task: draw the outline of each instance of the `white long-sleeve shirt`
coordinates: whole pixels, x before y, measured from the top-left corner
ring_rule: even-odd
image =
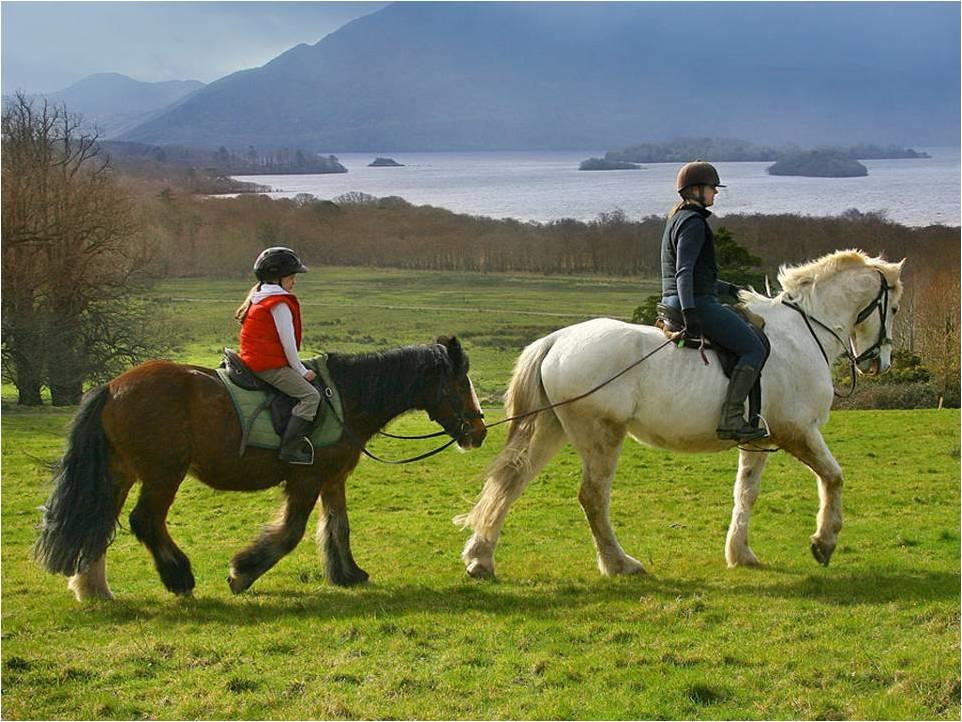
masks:
[[[303,377],[308,370],[299,359],[292,313],[287,303],[278,303],[271,308],[271,314],[278,332],[279,338],[289,365]],[[252,303],[256,303],[268,297],[276,295],[292,295],[282,287],[276,284],[263,283],[260,289],[251,296]]]

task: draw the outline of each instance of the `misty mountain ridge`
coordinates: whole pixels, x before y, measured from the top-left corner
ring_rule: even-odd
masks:
[[[293,147],[319,152],[584,149],[626,147],[642,138],[714,135],[751,138],[754,143],[957,145],[959,123],[959,6],[934,3],[397,3],[349,23],[313,45],[299,44],[261,67],[233,73],[197,91],[119,137],[139,142],[239,149]]]
[[[69,112],[82,114],[87,125],[97,126],[105,139],[114,137],[145,122],[158,112],[169,108],[175,103],[204,87],[204,83],[194,80],[181,80],[154,82],[142,82],[118,73],[98,73],[86,77],[62,90],[44,95],[48,102],[65,104]]]

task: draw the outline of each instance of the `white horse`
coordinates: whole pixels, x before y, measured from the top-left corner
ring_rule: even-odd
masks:
[[[567,440],[582,458],[583,478],[578,497],[591,529],[602,575],[643,573],[643,564],[623,551],[610,524],[608,511],[612,479],[626,433],[642,443],[673,451],[716,452],[732,448],[736,442],[718,440],[715,432],[727,383],[717,359],[706,367],[699,353],[669,344],[623,375],[582,399],[511,422],[506,445],[488,468],[480,499],[470,513],[454,518],[455,524],[474,530],[461,555],[470,576],[487,577],[495,574],[494,552],[509,507]],[[860,373],[882,374],[891,364],[891,328],[903,290],[900,275],[904,262],[890,263],[857,251],[839,251],[804,265],[780,268],[778,279],[784,291],[773,298],[743,290],[740,300],[763,319],[772,350],[761,376],[762,394],[761,415],[771,435],[756,444],[771,449],[782,448],[808,466],[817,476],[820,504],[810,549],[818,562],[828,565],[842,525],[841,498],[842,472],[819,431],[828,418],[834,390],[829,361],[853,349]],[[506,412],[510,417],[577,397],[620,372],[667,341],[659,329],[600,318],[563,328],[528,345],[518,358],[506,396]],[[760,563],[748,544],[749,521],[768,453],[741,448],[734,490],[734,506],[724,550],[728,566],[756,566]]]

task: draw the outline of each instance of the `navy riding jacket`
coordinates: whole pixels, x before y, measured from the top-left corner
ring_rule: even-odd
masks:
[[[714,235],[707,221],[712,212],[691,203],[683,207],[668,219],[662,239],[661,256],[663,297],[678,295],[681,308],[685,310],[695,308],[695,295],[718,295],[732,292],[731,285],[718,279],[718,266],[716,261]]]

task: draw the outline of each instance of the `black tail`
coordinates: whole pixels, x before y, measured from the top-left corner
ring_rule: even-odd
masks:
[[[66,451],[59,465],[59,472],[53,480],[54,489],[43,508],[42,530],[34,548],[35,559],[49,571],[70,576],[80,572],[103,555],[114,537],[117,517],[116,501],[117,490],[109,472],[109,445],[102,425],[101,414],[110,396],[107,386],[102,386],[88,393],[83,400],[73,422]]]

